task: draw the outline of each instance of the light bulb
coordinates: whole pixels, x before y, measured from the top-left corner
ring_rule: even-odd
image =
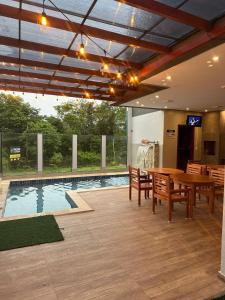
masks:
[[[118,71],[117,75],[117,79],[120,79],[118,80],[122,79],[122,76],[120,71]]]
[[[80,46],[79,53],[82,55],[86,54],[85,53],[85,48],[83,43],[81,43]]]
[[[86,98],[90,98],[90,93],[89,92],[85,92],[85,94]]]
[[[131,76],[130,79],[130,83],[134,83],[135,80],[133,76]]]
[[[103,69],[104,71],[108,71],[109,67],[107,63],[103,63]]]
[[[43,10],[41,17],[41,25],[46,26],[47,26],[47,16],[45,12]]]
[[[110,87],[109,90],[111,94],[114,94],[115,93],[115,89],[112,87]]]

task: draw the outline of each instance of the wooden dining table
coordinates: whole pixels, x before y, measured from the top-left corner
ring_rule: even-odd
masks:
[[[214,205],[214,185],[215,179],[206,175],[189,174],[183,173],[185,174],[177,174],[172,176],[174,183],[181,184],[190,187],[190,216],[192,219],[193,215],[193,208],[196,198],[195,200],[196,194],[196,188],[200,186],[200,188],[205,186],[211,190],[210,196],[209,203],[210,212],[213,213]]]
[[[184,171],[179,169],[173,168],[148,168],[150,169],[146,169],[144,170],[151,174],[157,173],[161,174],[170,175],[176,175],[184,173]]]

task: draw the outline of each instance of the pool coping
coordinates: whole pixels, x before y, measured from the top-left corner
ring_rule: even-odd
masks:
[[[66,193],[77,206],[77,207],[69,209],[57,211],[49,212],[38,213],[27,215],[20,215],[8,217],[4,217],[3,214],[5,208],[8,190],[11,182],[18,181],[22,181],[25,179],[21,178],[20,179],[10,180],[1,180],[0,185],[0,221],[12,220],[17,219],[27,218],[44,215],[49,215],[60,216],[72,214],[95,211],[89,205],[82,197],[80,194],[90,192],[110,190],[117,189],[127,188],[129,185],[104,187],[100,188],[85,189],[66,191]],[[123,172],[119,173],[108,173],[88,174],[80,176],[81,175],[67,176],[53,176],[43,179],[56,179],[84,177],[108,176],[117,175],[127,175],[127,172]],[[25,181],[39,180],[36,178],[26,178]],[[38,178],[41,180],[42,178]]]

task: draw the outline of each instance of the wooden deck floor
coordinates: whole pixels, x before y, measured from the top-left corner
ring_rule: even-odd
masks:
[[[127,194],[127,189],[120,189],[116,190],[89,192],[81,195],[96,211],[82,214],[56,217],[65,237],[65,241],[52,244],[48,244],[0,252],[0,300],[25,300],[29,299],[64,300],[116,300],[183,299],[187,300],[204,299],[225,290],[225,283],[216,276],[220,263],[220,247],[222,204],[217,202],[215,216],[210,216],[205,205],[202,201],[195,210],[195,220],[184,220],[184,206],[179,204],[175,207],[174,218],[175,222],[170,224],[167,221],[167,211],[165,204],[157,208],[157,215],[152,215],[150,207],[151,200],[143,200],[143,207],[137,207],[136,195],[130,204]]]

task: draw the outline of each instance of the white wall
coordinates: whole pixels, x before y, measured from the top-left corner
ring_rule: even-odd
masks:
[[[135,165],[136,161],[136,157],[138,145],[140,145],[142,139],[145,138],[151,141],[158,141],[159,143],[159,148],[160,154],[159,165],[162,166],[163,141],[164,125],[164,112],[162,111],[155,111],[157,112],[153,112],[138,116],[133,117],[132,120],[132,164]]]

